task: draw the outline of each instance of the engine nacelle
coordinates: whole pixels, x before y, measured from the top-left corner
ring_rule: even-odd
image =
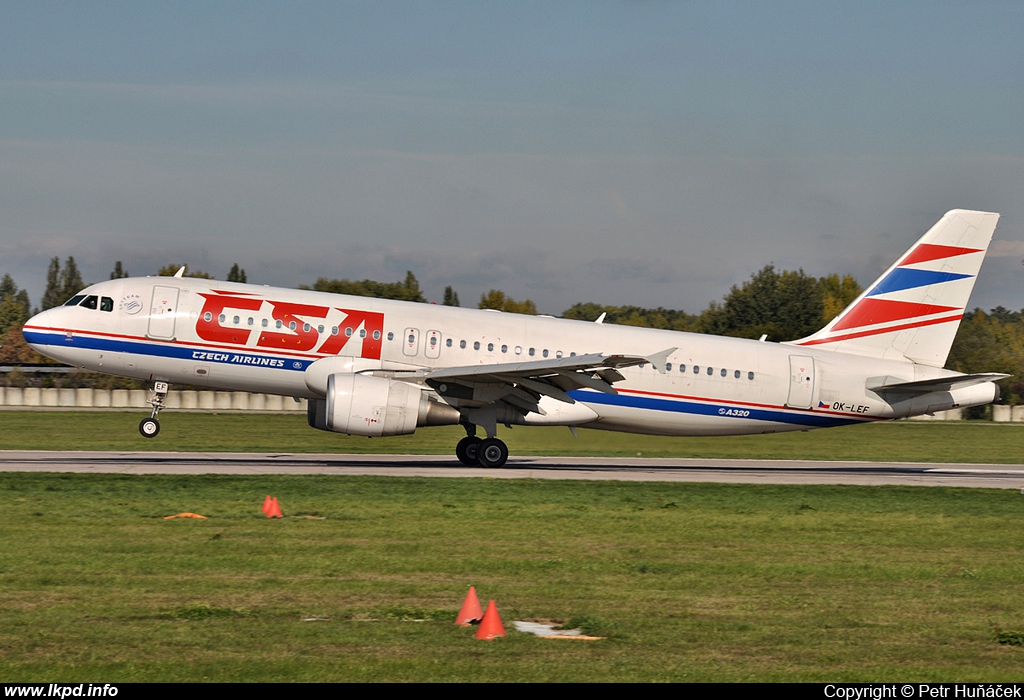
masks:
[[[308,401],[307,418],[313,428],[349,434],[375,437],[410,434],[419,426],[457,424],[460,417],[457,410],[446,404],[433,400],[418,386],[383,378],[351,373],[334,373],[327,378],[326,399]]]

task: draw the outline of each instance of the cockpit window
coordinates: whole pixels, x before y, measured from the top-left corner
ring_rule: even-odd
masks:
[[[113,312],[113,299],[109,297],[101,297],[100,304],[100,310],[106,312]]]
[[[85,297],[85,295],[78,295],[74,296],[63,305],[67,306],[77,306]]]
[[[98,301],[98,297],[94,295],[88,295],[85,299],[80,305],[83,307],[94,310],[97,308]]]

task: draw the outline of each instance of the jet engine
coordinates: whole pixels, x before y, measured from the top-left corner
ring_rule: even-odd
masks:
[[[420,387],[395,380],[352,373],[335,373],[328,376],[326,399],[309,400],[307,411],[309,425],[318,429],[350,434],[376,437],[409,434],[421,426],[458,424],[460,416],[458,410],[432,398]]]

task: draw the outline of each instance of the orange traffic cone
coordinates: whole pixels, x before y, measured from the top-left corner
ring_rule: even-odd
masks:
[[[262,506],[261,510],[266,516],[269,512],[271,507],[272,500],[270,495],[267,495]]]
[[[480,622],[484,615],[475,590],[475,587],[471,586],[468,593],[455,621],[457,625],[466,626]]]
[[[505,630],[495,605],[494,600],[490,600],[489,604],[482,621],[476,634],[476,638],[488,640],[505,636]]]
[[[267,518],[282,518],[283,514],[280,508],[277,497],[273,497],[270,507],[269,511],[267,513]]]

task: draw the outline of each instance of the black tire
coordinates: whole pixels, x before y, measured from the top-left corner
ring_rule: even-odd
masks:
[[[490,438],[482,441],[477,450],[476,456],[481,466],[489,468],[495,468],[503,466],[507,461],[509,454],[506,444],[502,441],[496,438]]]
[[[480,464],[477,457],[479,445],[483,441],[479,438],[474,436],[467,436],[458,443],[456,449],[456,455],[460,462],[468,466],[479,466]]]
[[[142,436],[148,438],[153,438],[157,436],[160,431],[160,427],[159,422],[152,418],[146,418],[141,421],[139,425],[139,431]]]

